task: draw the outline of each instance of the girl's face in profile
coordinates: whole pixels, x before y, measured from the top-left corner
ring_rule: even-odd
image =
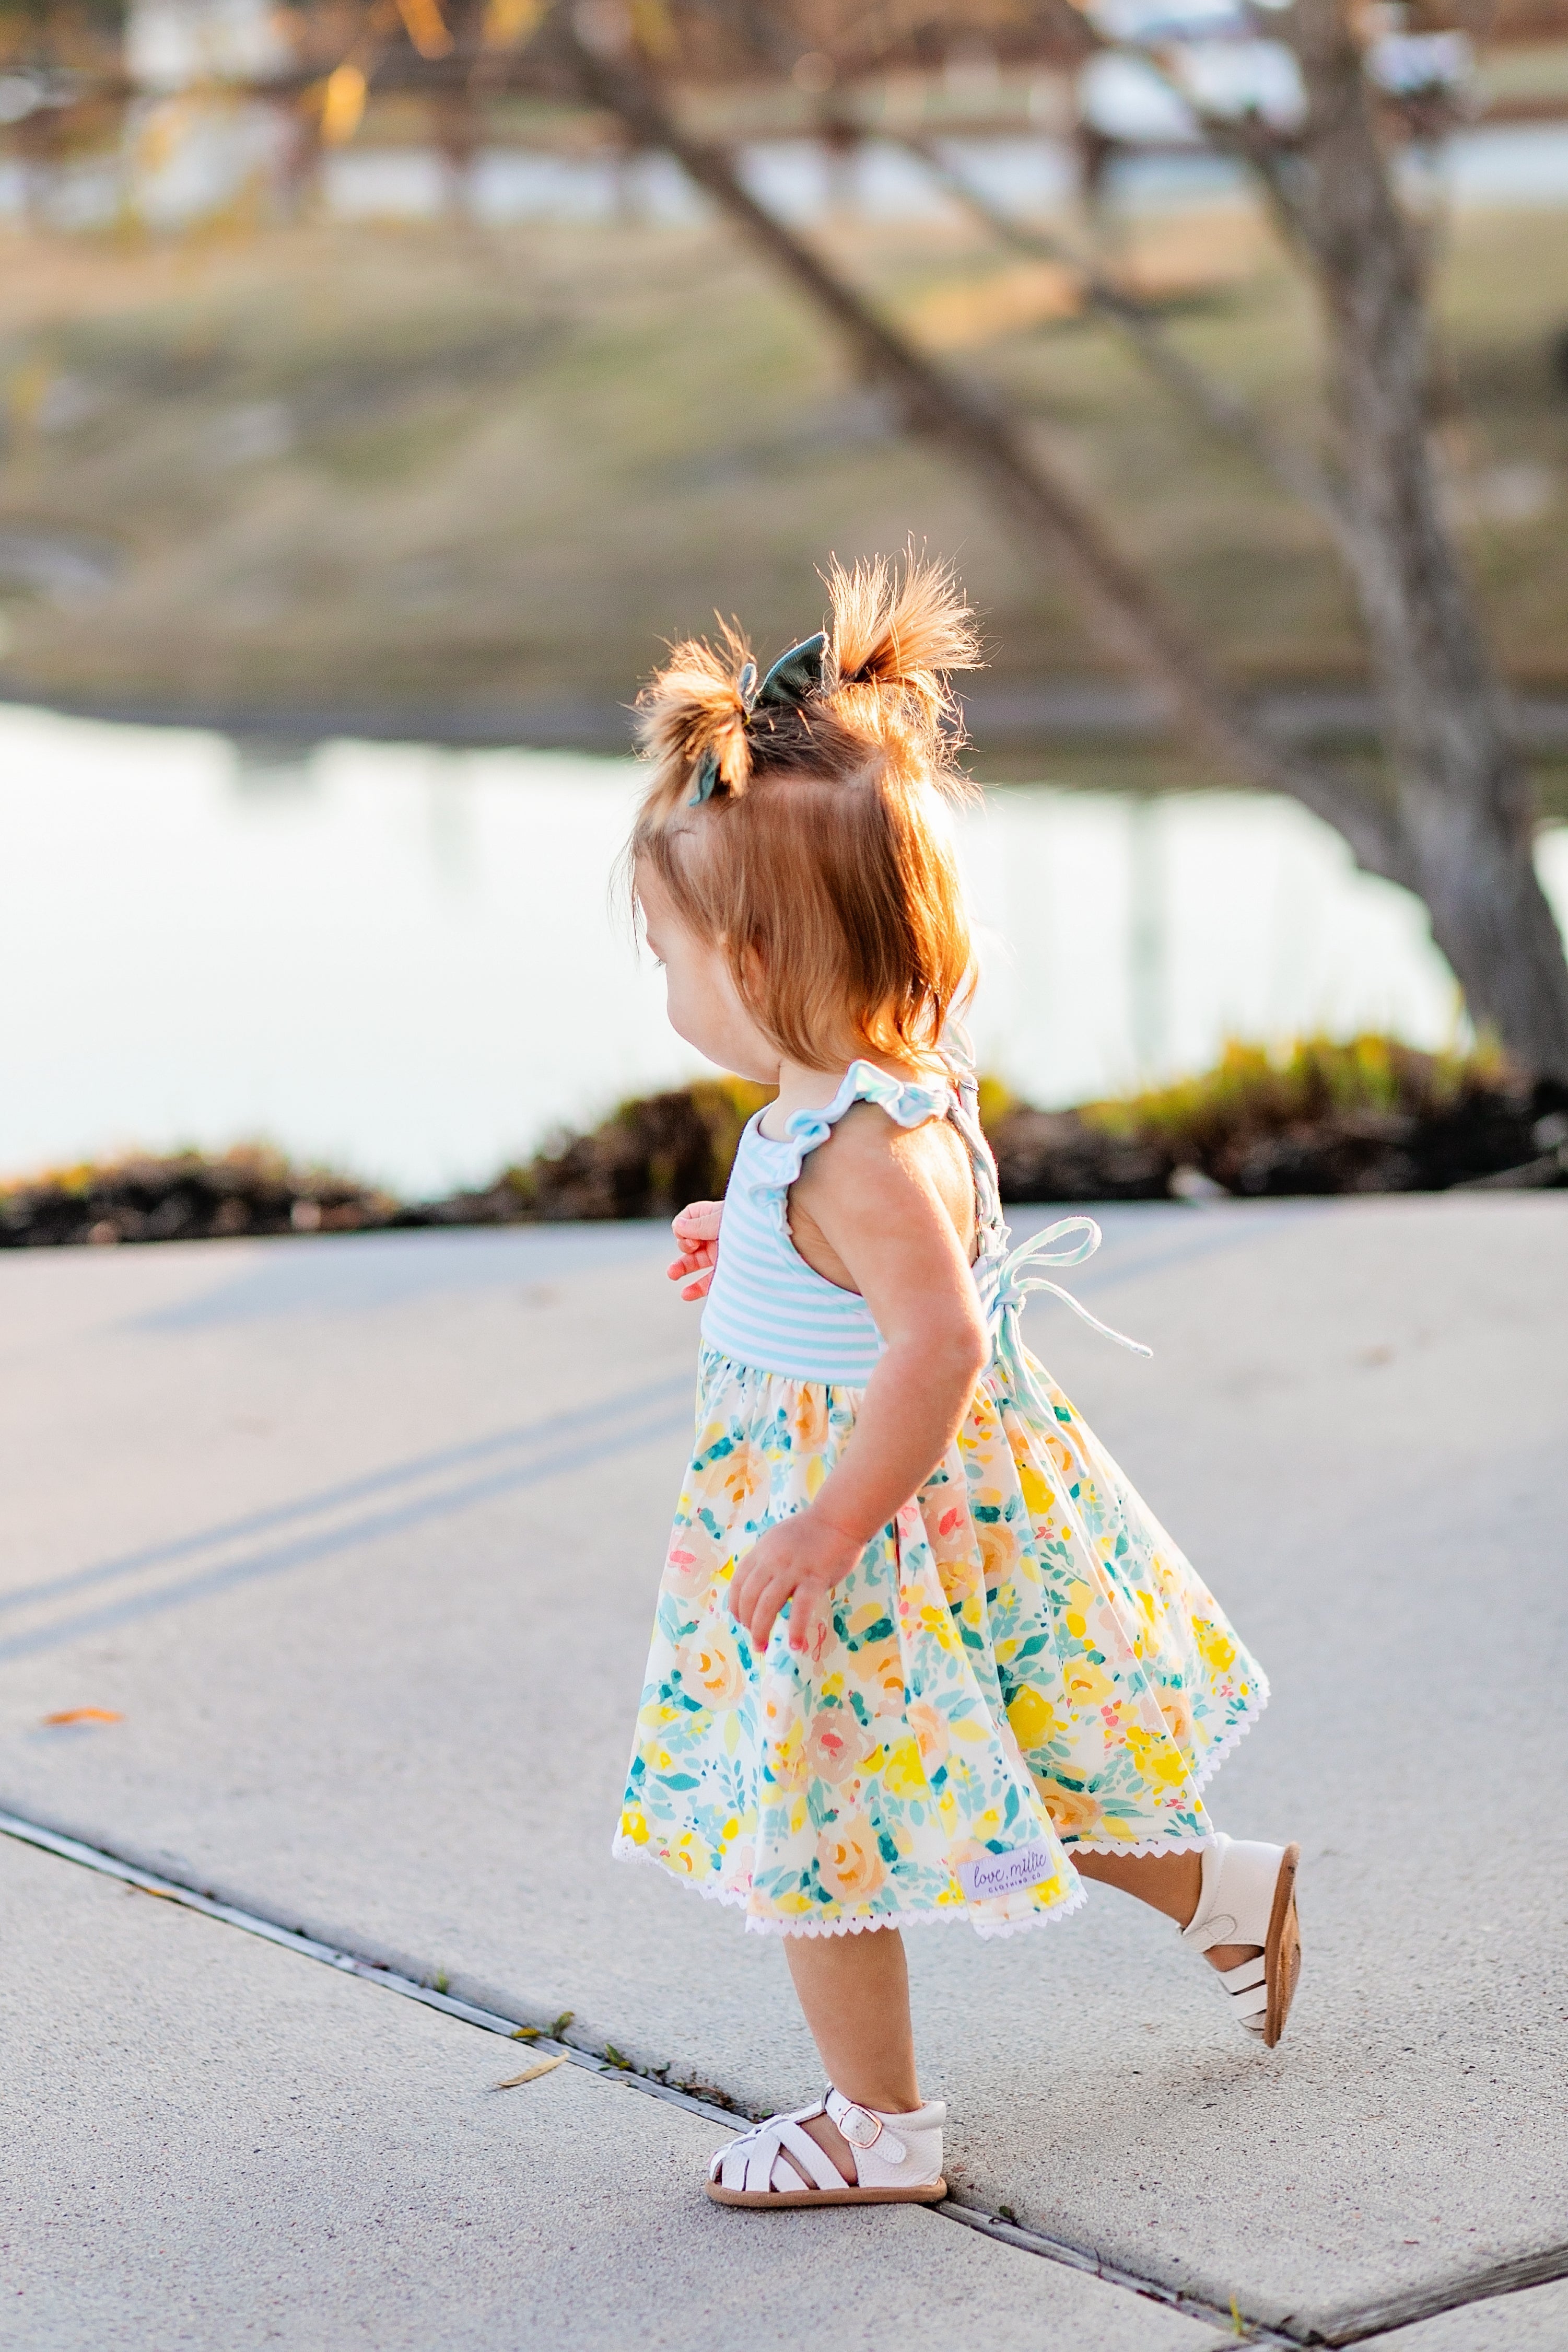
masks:
[[[722,946],[700,940],[682,922],[656,876],[642,867],[635,877],[648,948],[666,974],[667,1016],[674,1032],[717,1066],[764,1086],[779,1082],[780,1055],[756,1025],[740,1001]]]

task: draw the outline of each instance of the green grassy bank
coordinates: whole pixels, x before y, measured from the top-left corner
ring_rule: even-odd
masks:
[[[11,235],[5,239],[0,542],[59,542],[80,558],[72,579],[0,566],[0,693],[152,710],[238,709],[287,729],[299,710],[363,711],[417,733],[483,709],[532,710],[534,740],[584,740],[610,728],[665,637],[737,610],[768,649],[815,621],[824,555],[900,545],[910,532],[956,558],[986,621],[997,688],[1101,674],[1104,662],[1064,593],[1019,555],[967,482],[851,381],[826,333],[722,230],[313,226],[148,247]],[[839,259],[954,364],[1007,388],[1243,687],[1353,681],[1363,674],[1359,637],[1341,573],[1313,522],[1176,411],[1102,327],[1062,314],[1060,284],[965,228],[831,233]],[[1556,214],[1463,215],[1453,226],[1440,280],[1451,412],[1442,425],[1458,518],[1509,673],[1525,688],[1568,691],[1563,617],[1568,610],[1568,394],[1551,356],[1568,315],[1568,241]],[[1305,441],[1321,432],[1312,326],[1303,289],[1247,215],[1238,211],[1147,222],[1125,236],[1124,265],[1166,303],[1184,347]],[[1085,780],[1198,781],[1159,757],[1092,753]],[[1015,743],[988,772],[1039,768]]]

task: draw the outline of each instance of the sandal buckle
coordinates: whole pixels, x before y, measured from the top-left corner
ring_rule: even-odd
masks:
[[[882,2136],[885,2127],[880,2119],[862,2107],[850,2103],[841,2115],[835,2119],[837,2127],[851,2145],[858,2148],[870,2149]]]

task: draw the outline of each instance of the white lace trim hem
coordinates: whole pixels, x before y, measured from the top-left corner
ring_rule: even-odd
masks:
[[[770,1936],[816,1937],[921,1926],[967,1922],[983,1939],[999,1938],[1045,1927],[1082,1908],[1087,1898],[1087,1887],[1080,1882],[1062,1902],[1017,1919],[988,1920],[967,1904],[925,1909],[793,1923],[747,1912],[743,1924],[747,1932]],[[744,1910],[748,1899],[745,1889],[707,1884],[669,1868],[655,1853],[619,1834],[612,1846],[612,1859],[652,1866],[670,1884],[687,1886],[706,1900]]]

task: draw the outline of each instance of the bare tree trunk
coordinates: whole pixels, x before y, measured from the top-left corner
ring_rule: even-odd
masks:
[[[1276,20],[1301,61],[1309,110],[1294,157],[1270,170],[1270,191],[1314,272],[1325,324],[1329,375],[1352,527],[1341,538],[1365,623],[1385,718],[1410,883],[1428,906],[1434,938],[1457,974],[1477,1026],[1492,1030],[1527,1072],[1568,1081],[1568,972],[1562,939],[1533,866],[1533,796],[1443,503],[1429,431],[1433,372],[1421,238],[1396,199],[1362,57],[1343,0],[1298,0]]]
[[[727,153],[689,135],[671,114],[646,73],[632,60],[590,51],[563,18],[560,40],[586,98],[618,116],[636,143],[670,152],[688,174],[846,336],[864,370],[894,389],[913,427],[938,436],[969,467],[1011,525],[1066,566],[1108,645],[1148,680],[1227,771],[1259,787],[1291,794],[1340,832],[1364,869],[1408,885],[1412,880],[1393,817],[1351,782],[1279,748],[1230,694],[1202,651],[1147,580],[1115,549],[1077,491],[1022,435],[994,400],[941,368],[884,320],[806,243],[751,197]]]
[[[449,216],[457,219],[472,218],[474,168],[483,136],[480,114],[467,88],[442,92],[430,102],[429,113],[434,145],[442,163],[444,208]]]

